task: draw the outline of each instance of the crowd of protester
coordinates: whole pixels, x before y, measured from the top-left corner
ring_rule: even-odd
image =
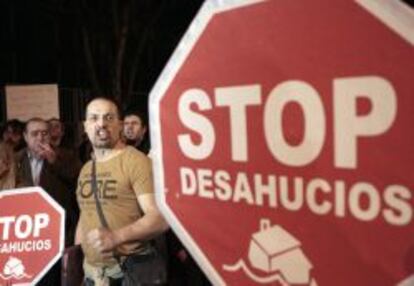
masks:
[[[25,122],[14,119],[10,120],[1,126],[0,155],[0,191],[10,189],[32,186],[40,186],[54,198],[66,211],[65,234],[65,246],[70,247],[77,242],[75,238],[80,214],[79,206],[76,199],[76,192],[78,180],[82,165],[89,163],[94,149],[91,143],[92,139],[84,134],[78,144],[66,136],[67,126],[60,120],[56,118],[32,118]],[[211,285],[186,249],[171,229],[152,239],[151,242],[162,255],[163,261],[167,266],[167,282],[159,285],[183,286],[188,285]],[[122,118],[123,128],[120,139],[126,145],[133,147],[147,157],[150,152],[150,144],[147,114],[136,109],[128,109]],[[41,280],[37,285],[62,285],[61,268],[61,261],[58,261]],[[69,130],[73,134],[77,132],[74,130]]]

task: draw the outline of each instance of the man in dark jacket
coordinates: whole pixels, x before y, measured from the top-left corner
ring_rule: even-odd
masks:
[[[65,240],[66,245],[72,245],[76,228],[77,218],[77,209],[75,189],[76,181],[79,171],[80,165],[74,157],[67,153],[62,149],[52,147],[50,143],[49,126],[47,122],[40,118],[32,118],[26,124],[24,131],[24,138],[27,144],[27,148],[23,149],[17,156],[17,176],[18,180],[22,186],[40,186],[65,209],[66,213]],[[37,285],[60,285],[60,262],[57,262],[53,268],[48,273]]]
[[[123,132],[126,139],[126,144],[133,146],[138,150],[144,153],[144,154],[148,154],[150,148],[150,144],[148,134],[148,126],[146,116],[145,114],[139,111],[129,111],[125,113],[123,124]]]

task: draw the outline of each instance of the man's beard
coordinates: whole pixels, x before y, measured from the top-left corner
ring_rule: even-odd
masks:
[[[112,138],[108,138],[105,140],[101,140],[96,136],[92,142],[93,147],[95,148],[106,149],[110,149],[114,147],[115,145],[114,140],[110,139]]]
[[[106,149],[110,149],[114,147],[115,145],[113,141],[112,140],[104,141],[95,140],[92,145],[93,145],[93,147],[97,148]]]
[[[94,148],[103,149],[110,149],[114,147],[115,145],[115,139],[114,141],[109,131],[104,128],[101,129],[97,130],[96,130],[94,134],[94,138],[90,138],[94,140],[91,140],[91,141]],[[99,133],[101,132],[105,132],[104,135],[100,135]]]

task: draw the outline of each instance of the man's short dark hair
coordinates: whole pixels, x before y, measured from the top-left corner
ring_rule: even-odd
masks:
[[[55,117],[53,117],[49,119],[48,118],[47,122],[54,122],[52,121],[60,122],[62,124],[61,120]]]
[[[148,117],[147,113],[141,110],[137,109],[127,109],[124,113],[123,120],[128,116],[134,115],[140,118],[141,122],[142,125],[148,127]]]
[[[30,118],[26,123],[24,127],[24,133],[28,134],[27,133],[27,128],[30,123],[35,122],[39,122],[47,124],[49,127],[49,125],[48,121],[44,120],[43,118],[37,117],[32,117],[34,118]]]
[[[98,97],[94,97],[89,100],[86,105],[86,109],[90,104],[92,102],[97,100],[101,100],[109,102],[115,105],[116,109],[117,109],[118,119],[122,119],[123,118],[122,114],[122,110],[119,103],[114,99],[109,97],[101,96],[96,96]],[[86,111],[85,112],[85,116],[84,120],[86,120]]]

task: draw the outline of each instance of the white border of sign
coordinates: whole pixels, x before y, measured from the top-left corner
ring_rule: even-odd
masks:
[[[153,160],[153,167],[155,178],[156,200],[162,212],[171,226],[175,231],[177,235],[185,244],[195,259],[214,285],[226,285],[225,282],[218,273],[174,214],[168,207],[166,203],[165,193],[168,192],[164,184],[162,141],[160,125],[160,112],[159,108],[161,100],[191,51],[206,27],[214,15],[221,12],[263,2],[269,0],[211,0],[205,2],[182,39],[157,81],[150,94],[149,111],[150,109],[151,139],[152,145],[151,156]],[[414,35],[412,32],[414,25],[414,13],[412,9],[401,2],[393,0],[356,0],[355,2],[380,20],[407,41],[414,46]]]
[[[57,261],[61,257],[63,253],[64,247],[64,236],[65,216],[65,212],[63,208],[44,190],[40,187],[26,187],[28,188],[23,188],[1,191],[0,192],[0,199],[7,196],[25,194],[34,193],[38,193],[60,214],[62,218],[60,226],[60,232],[59,251],[40,273],[38,274],[32,282],[32,284],[27,283],[23,283],[15,284],[13,285],[20,286],[31,285],[35,285]]]
[[[401,1],[389,0],[356,0],[354,1],[364,8],[376,17],[395,32],[412,45],[414,46],[414,10]]]
[[[195,44],[214,15],[224,11],[258,3],[267,0],[232,0],[228,1],[224,0],[211,0],[205,2],[189,27],[157,81],[150,94],[149,108],[150,112],[151,140],[152,144],[151,157],[153,160],[154,181],[156,192],[156,200],[159,207],[170,225],[175,231],[180,240],[184,242],[186,247],[214,285],[225,285],[224,281],[207,258],[199,248],[191,236],[168,207],[165,200],[165,192],[167,192],[164,183],[164,179],[162,155],[162,142],[160,126],[160,114],[159,105],[162,98]]]

